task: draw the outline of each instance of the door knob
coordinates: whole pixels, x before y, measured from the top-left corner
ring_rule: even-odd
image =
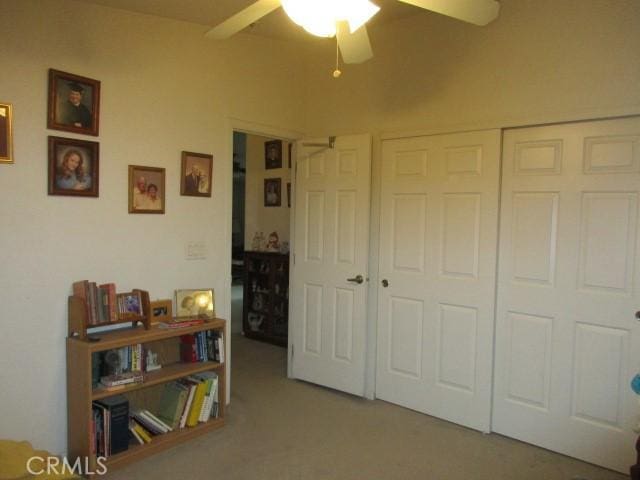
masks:
[[[362,284],[364,281],[364,279],[362,275],[357,275],[356,277],[352,278],[348,278],[347,281],[352,282],[359,284]]]
[[[385,288],[387,288],[389,285],[389,283],[387,279],[383,279],[381,282],[382,286]]]

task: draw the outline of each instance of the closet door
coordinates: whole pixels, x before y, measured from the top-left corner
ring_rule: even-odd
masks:
[[[636,435],[632,431],[640,411],[636,396],[629,387],[630,380],[640,368],[640,324],[634,315],[640,307],[638,200],[640,193],[640,118],[509,130],[504,133],[502,194],[496,341],[496,359],[493,428],[496,432],[613,469],[626,472],[635,459],[634,447]]]
[[[376,393],[378,398],[483,431],[489,431],[492,372],[499,177],[500,130],[484,131],[383,141],[380,258],[380,271]]]

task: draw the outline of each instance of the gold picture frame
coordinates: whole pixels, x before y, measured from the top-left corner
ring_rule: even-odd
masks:
[[[176,316],[180,317],[215,318],[215,295],[213,289],[181,289],[175,291],[176,311]]]
[[[165,169],[163,168],[133,165],[129,165],[128,186],[128,209],[129,213],[160,214],[164,214],[165,210],[166,192]]]
[[[12,104],[0,102],[0,163],[8,163],[6,164],[14,163],[13,152],[12,116]]]

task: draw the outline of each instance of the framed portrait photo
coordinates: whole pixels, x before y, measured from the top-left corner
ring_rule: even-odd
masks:
[[[265,142],[265,169],[275,169],[282,168],[282,140],[274,140]]]
[[[212,197],[212,181],[213,155],[197,153],[183,151],[181,161],[181,177],[180,192],[182,196]]]
[[[100,81],[73,74],[50,69],[49,74],[48,109],[47,128],[84,134],[98,136],[99,126]]]
[[[176,310],[178,317],[196,317],[215,318],[215,299],[213,289],[184,289],[175,291]]]
[[[94,197],[99,197],[99,146],[98,142],[59,137],[48,136],[48,195],[60,195]]]
[[[281,206],[281,178],[270,178],[264,180],[264,207],[277,207]]]
[[[0,102],[0,163],[13,163],[13,155],[12,118],[12,108],[11,104]]]
[[[138,213],[161,214],[165,213],[165,168],[129,165],[128,184],[128,199],[129,213]]]

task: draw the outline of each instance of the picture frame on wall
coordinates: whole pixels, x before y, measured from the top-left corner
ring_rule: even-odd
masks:
[[[8,103],[4,103],[0,102],[0,163],[13,163],[13,145],[12,122],[12,105]]]
[[[165,214],[165,169],[156,167],[129,165],[129,170],[128,181],[129,213]]]
[[[59,195],[93,197],[99,197],[99,142],[88,141],[77,139],[49,136],[48,141],[48,195]]]
[[[183,151],[181,159],[181,174],[180,194],[184,196],[211,197],[212,193],[212,183],[213,155]]]
[[[99,135],[100,82],[100,81],[77,75],[53,69],[49,69],[49,76],[47,128],[95,136]]]
[[[265,169],[277,169],[282,168],[282,140],[272,140],[264,143],[265,149]]]
[[[269,178],[264,180],[264,207],[277,207],[281,206],[281,178]]]

